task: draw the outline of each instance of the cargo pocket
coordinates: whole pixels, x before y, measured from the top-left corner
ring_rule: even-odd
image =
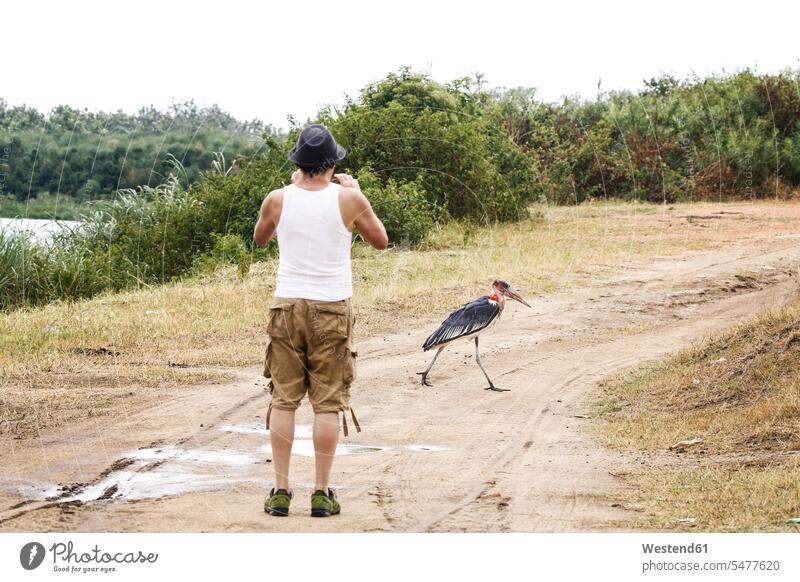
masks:
[[[355,324],[355,315],[351,305],[348,311],[346,311],[348,327],[347,332],[347,346],[345,356],[344,371],[344,383],[349,386],[357,379],[357,373],[356,360],[358,353],[353,346],[353,328]]]
[[[290,337],[289,328],[289,319],[291,315],[291,305],[273,305],[270,308],[267,330],[270,337],[279,338],[286,338]]]
[[[312,330],[323,342],[327,339],[339,339],[348,337],[349,325],[349,313],[347,306],[344,302],[333,302],[331,303],[322,303],[316,304],[313,308]]]
[[[271,396],[272,396],[274,388],[271,376],[272,356],[272,343],[268,338],[267,348],[266,346],[263,374],[265,378],[269,379],[266,389]],[[272,403],[270,400],[265,421],[266,430],[269,430],[269,425],[272,407]]]
[[[272,369],[272,342],[269,340],[266,348],[263,371],[262,373],[265,378],[269,380],[269,381],[265,389],[271,396],[273,394],[274,388],[271,369]]]
[[[349,386],[351,384],[357,379],[356,360],[358,352],[349,347],[346,351],[343,367],[343,379],[345,384]]]
[[[272,342],[268,338],[267,343],[265,351],[265,355],[262,375],[266,378],[271,378]]]

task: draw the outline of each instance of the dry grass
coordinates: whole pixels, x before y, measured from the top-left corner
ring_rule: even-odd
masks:
[[[604,417],[610,421],[602,430],[611,446],[642,450],[664,450],[679,441],[691,438],[703,438],[701,450],[715,454],[760,451],[800,450],[800,301],[779,310],[770,311],[723,334],[677,354],[664,362],[607,383],[601,405]]]
[[[611,447],[652,453],[651,462],[660,468],[633,473],[630,478],[634,488],[628,499],[642,505],[651,515],[642,522],[649,527],[686,527],[670,519],[688,516],[698,520],[692,527],[715,531],[793,529],[785,519],[800,516],[800,483],[796,453],[800,452],[800,300],[782,309],[770,311],[657,364],[607,382],[598,406],[605,423],[598,430]],[[701,438],[701,443],[673,450],[677,442]]]
[[[98,297],[91,300],[0,314],[0,433],[24,436],[87,414],[112,412],[119,405],[135,406],[183,386],[223,379],[225,369],[259,364],[263,353],[265,316],[274,286],[275,263],[260,263],[243,282],[237,279],[234,269],[222,269],[213,275],[164,286]],[[798,218],[798,206],[764,203],[730,206],[708,204],[670,207],[613,203],[567,207],[533,209],[532,219],[515,224],[473,228],[453,223],[431,234],[421,249],[375,252],[358,244],[354,250],[355,302],[359,334],[365,335],[413,324],[421,318],[439,316],[483,292],[494,277],[507,278],[529,296],[613,274],[619,264],[648,257],[705,248],[748,236],[763,236],[765,231],[790,232],[797,222],[784,222],[787,214]],[[686,216],[717,212],[721,219],[690,222]],[[90,355],[79,350],[106,348],[113,354]],[[735,208],[743,214],[719,214]]]
[[[636,473],[629,478],[633,488],[620,499],[624,504],[642,509],[642,516],[627,525],[638,528],[661,530],[691,531],[741,532],[798,531],[800,527],[787,522],[800,516],[800,488],[798,484],[799,461],[793,460],[781,464],[765,466],[702,466],[685,468],[681,470],[661,469]]]

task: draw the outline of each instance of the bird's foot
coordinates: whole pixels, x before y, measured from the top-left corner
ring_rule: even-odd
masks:
[[[423,372],[417,372],[417,374],[421,376],[420,383],[422,385],[431,387],[433,386],[427,379],[427,373]]]
[[[510,389],[505,389],[499,388],[495,386],[493,384],[488,387],[484,389],[493,391],[500,392],[510,391]]]

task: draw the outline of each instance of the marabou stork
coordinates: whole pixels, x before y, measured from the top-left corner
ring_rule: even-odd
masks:
[[[432,386],[426,378],[442,350],[452,341],[463,338],[474,338],[475,346],[476,361],[483,372],[489,384],[486,390],[499,391],[509,391],[495,386],[481,364],[478,346],[479,342],[479,335],[497,322],[505,306],[506,296],[527,306],[531,307],[508,282],[501,280],[495,280],[492,284],[492,293],[481,297],[463,306],[449,315],[435,332],[429,336],[423,345],[423,350],[427,351],[432,348],[439,348],[427,369],[423,372],[418,372],[421,376],[421,385]]]

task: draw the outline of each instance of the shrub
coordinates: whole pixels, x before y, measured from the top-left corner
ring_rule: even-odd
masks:
[[[39,243],[27,232],[9,233],[0,232],[0,309],[8,309],[22,305],[38,305],[61,299],[77,299],[91,296],[103,290],[106,286],[96,261],[90,249],[76,244],[69,236],[57,236],[45,246]]]
[[[424,192],[428,203],[454,218],[469,218],[483,222],[517,219],[524,213],[524,208],[533,197],[533,163],[496,123],[490,111],[490,102],[471,80],[462,79],[447,85],[438,84],[426,76],[403,70],[398,74],[390,74],[384,80],[363,90],[358,100],[349,100],[342,112],[323,110],[319,120],[328,125],[336,137],[349,151],[343,163],[344,169],[356,173],[367,166],[373,170],[385,188],[392,180],[396,189],[407,183],[416,183],[415,190]]]
[[[240,236],[235,234],[221,235],[214,233],[211,235],[213,243],[209,251],[197,257],[194,266],[195,272],[207,273],[213,271],[222,265],[237,265],[237,273],[242,280],[249,272],[253,258],[247,246]]]
[[[360,170],[358,176],[359,184],[386,228],[391,243],[406,246],[415,244],[422,240],[435,223],[441,219],[442,211],[428,201],[426,192],[419,182],[406,182],[399,184],[391,177],[384,186],[370,168]]]

